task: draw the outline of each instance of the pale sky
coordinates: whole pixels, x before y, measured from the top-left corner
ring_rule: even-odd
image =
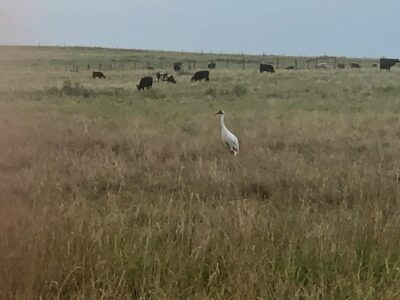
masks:
[[[49,45],[71,45],[194,51],[262,54],[311,55],[341,55],[357,57],[393,57],[400,58],[400,0],[194,0],[9,0],[0,0],[0,44]]]

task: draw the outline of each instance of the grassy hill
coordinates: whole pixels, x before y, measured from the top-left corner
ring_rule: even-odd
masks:
[[[275,74],[259,74],[257,66],[260,61],[274,61],[275,57],[244,56],[246,63],[243,71],[240,55],[203,54],[88,48],[0,47],[0,154],[0,298],[13,299],[230,299],[396,299],[399,292],[400,240],[399,202],[400,70],[396,67],[389,73],[370,67],[376,60],[345,58],[338,58],[337,62],[361,62],[361,70],[324,70],[304,69],[290,71],[279,68]],[[171,63],[178,60],[185,62],[183,73],[175,74],[177,85],[155,82],[152,89],[140,93],[135,86],[143,75],[153,75],[160,67],[171,72]],[[220,140],[219,120],[213,113],[225,109],[227,126],[238,136],[242,152],[236,157],[231,156]],[[197,70],[212,60],[217,61],[217,68],[211,71],[210,82],[190,83],[194,69],[189,69],[188,62],[195,60]],[[107,80],[91,80],[91,71],[98,68],[98,63],[103,65]],[[280,57],[281,66],[291,63],[295,58]],[[79,72],[70,72],[72,64],[79,65]],[[229,58],[229,67],[218,61]]]
[[[27,67],[33,66],[46,68],[54,70],[63,70],[66,66],[69,70],[72,65],[76,65],[82,70],[87,70],[88,64],[91,69],[98,69],[100,65],[105,70],[136,70],[151,67],[158,69],[166,69],[172,70],[173,63],[179,61],[184,63],[184,69],[188,70],[190,62],[190,68],[207,68],[207,64],[211,61],[215,62],[218,69],[243,69],[243,62],[245,70],[257,69],[260,63],[269,63],[274,65],[278,69],[284,69],[289,66],[295,66],[296,60],[298,69],[313,69],[315,66],[315,57],[301,57],[270,55],[223,54],[175,52],[143,50],[76,47],[27,47],[0,46],[0,52],[5,55],[0,59],[0,62],[13,65],[18,64],[23,64]],[[337,57],[336,63],[341,62],[345,63],[354,62],[360,63],[364,67],[371,67],[372,63],[377,63],[379,59],[367,58],[355,58]],[[320,56],[317,61],[324,62],[328,62],[333,69],[334,58],[329,56]]]

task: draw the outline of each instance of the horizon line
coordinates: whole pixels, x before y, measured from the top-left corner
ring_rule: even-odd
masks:
[[[107,46],[81,45],[69,45],[65,44],[61,45],[57,44],[43,44],[39,43],[35,45],[36,44],[6,44],[0,43],[0,47],[31,47],[36,48],[40,47],[55,48],[84,48],[91,49],[89,48],[106,49],[112,50],[133,51],[140,51],[163,52],[182,53],[204,55],[221,55],[244,56],[261,56],[284,57],[304,57],[325,58],[329,57],[362,59],[372,59],[388,58],[384,56],[378,57],[371,57],[363,56],[365,57],[350,56],[326,54],[316,55],[302,55],[298,54],[294,55],[290,54],[273,54],[264,52],[260,54],[256,54],[243,52],[229,52],[215,51],[195,50],[186,50],[182,49],[180,50],[145,48],[129,48],[114,46],[115,47]]]

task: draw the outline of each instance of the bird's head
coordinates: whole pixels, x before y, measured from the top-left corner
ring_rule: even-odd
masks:
[[[216,113],[214,114],[217,115],[224,115],[224,111],[222,110],[221,110]]]

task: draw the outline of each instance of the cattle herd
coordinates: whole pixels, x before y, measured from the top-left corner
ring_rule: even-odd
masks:
[[[380,58],[380,69],[390,71],[391,67],[400,61],[399,59]],[[138,91],[151,88],[153,84],[153,78],[150,76],[142,77],[137,87]],[[158,81],[164,81],[168,83],[176,84],[176,81],[172,74],[165,72],[157,72],[156,77]],[[207,70],[204,70],[195,72],[190,81],[201,81],[203,80],[208,81],[211,79],[209,78],[210,72]],[[275,73],[274,65],[270,64],[259,64],[259,72],[262,73],[264,72],[269,73]],[[93,71],[92,76],[93,79],[99,78],[100,79],[107,79],[103,72],[97,71]],[[183,65],[180,61],[173,64],[173,69],[177,72],[181,71]],[[324,62],[315,64],[316,69],[328,69],[328,63]],[[360,69],[362,65],[350,61],[349,66],[352,69]],[[214,62],[211,62],[206,66],[210,69],[215,69],[216,65]],[[338,69],[343,69],[347,66],[341,62],[337,64]],[[293,70],[296,68],[293,66],[289,66],[284,69],[289,70]],[[372,67],[377,67],[377,64],[372,64]]]

